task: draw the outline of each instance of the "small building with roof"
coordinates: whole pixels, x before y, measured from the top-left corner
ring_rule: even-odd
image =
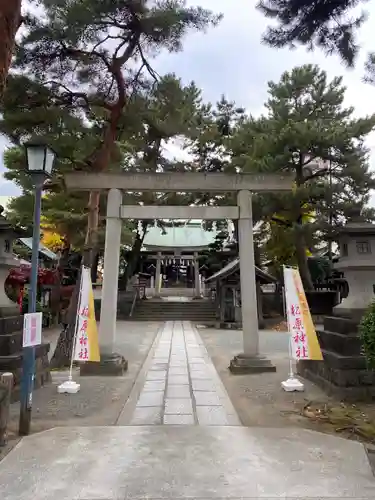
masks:
[[[211,231],[205,230],[200,220],[190,220],[175,224],[167,222],[161,227],[155,225],[148,230],[143,243],[140,271],[151,275],[151,287],[154,291],[155,296],[159,296],[164,287],[172,287],[185,288],[197,297],[201,296],[201,287],[202,281],[200,261],[202,253],[207,251],[217,236],[217,231],[214,227]]]

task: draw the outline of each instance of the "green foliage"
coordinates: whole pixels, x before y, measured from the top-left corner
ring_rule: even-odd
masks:
[[[148,61],[163,50],[174,52],[181,50],[184,37],[189,30],[203,30],[219,22],[221,17],[199,7],[188,7],[183,0],[140,1],[62,0],[57,3],[49,0],[41,0],[44,16],[27,18],[14,61],[16,72],[11,78],[9,90],[3,106],[0,131],[9,137],[15,145],[20,145],[25,139],[42,138],[56,150],[59,159],[54,180],[54,194],[49,195],[45,203],[50,205],[51,224],[55,222],[66,231],[76,224],[78,241],[82,239],[81,224],[85,203],[91,213],[89,220],[92,224],[103,215],[97,198],[93,192],[89,205],[81,196],[75,199],[75,210],[69,211],[64,199],[66,194],[61,194],[61,178],[65,172],[74,169],[97,171],[137,167],[141,150],[144,163],[155,169],[162,140],[185,131],[187,119],[199,93],[194,85],[184,89],[175,77],[164,78],[155,91],[152,85],[159,78]],[[21,150],[8,153],[7,165],[10,171],[7,176],[19,184],[27,195],[31,186],[22,168],[24,161]],[[87,249],[97,248],[100,243],[100,227],[88,227],[84,238]],[[146,141],[147,146],[136,144],[137,139]],[[124,158],[131,161],[124,165]]]
[[[368,19],[367,13],[363,11],[358,13],[353,10],[360,4],[368,2],[368,0],[260,0],[258,7],[267,17],[277,21],[277,25],[268,28],[263,37],[263,41],[272,47],[278,48],[287,46],[293,49],[299,44],[303,45],[312,50],[317,47],[321,48],[329,55],[333,53],[338,54],[345,64],[350,67],[354,66],[360,47],[357,39],[358,32],[363,23]],[[375,84],[375,54],[370,52],[365,66],[366,72],[365,81]]]
[[[25,71],[32,71],[38,81],[43,83],[52,94],[54,103],[60,107],[74,108],[94,117],[97,109],[104,119],[105,112],[113,117],[113,106],[123,109],[134,87],[140,80],[143,68],[154,80],[157,76],[149,62],[148,57],[154,57],[163,49],[173,52],[181,50],[183,38],[189,30],[203,30],[219,21],[221,17],[199,7],[187,7],[183,0],[162,0],[157,2],[133,0],[128,1],[76,0],[62,0],[57,4],[49,0],[42,0],[45,16],[30,18],[16,54],[15,67]],[[126,69],[127,79],[122,75],[122,67],[129,65]]]
[[[323,48],[328,54],[336,51],[348,65],[352,66],[359,47],[356,41],[357,30],[362,25],[366,18],[362,11],[360,15],[353,17],[348,13],[360,3],[364,3],[369,0],[260,0],[258,7],[267,17],[278,20],[278,27],[269,27],[263,39],[266,43],[277,48],[287,46],[294,48],[296,43],[308,46],[310,48],[317,46]]]
[[[29,292],[28,288],[25,288],[23,293],[22,300],[22,314],[26,314],[28,312],[29,300]],[[38,290],[38,298],[36,302],[36,312],[42,312],[43,310],[40,300],[40,290]]]
[[[359,331],[360,337],[362,344],[363,352],[366,358],[368,366],[371,370],[375,369],[375,302],[373,302],[363,317],[359,326]]]
[[[323,238],[335,236],[338,227],[345,222],[348,210],[353,203],[364,207],[367,203],[370,190],[374,185],[374,179],[368,165],[368,153],[364,145],[364,138],[375,127],[375,115],[358,119],[353,117],[353,109],[344,107],[345,88],[340,77],[329,82],[326,73],[316,66],[306,65],[284,73],[279,82],[269,82],[269,98],[266,104],[267,113],[259,119],[249,117],[241,122],[231,140],[232,163],[235,168],[247,172],[290,173],[294,179],[293,193],[265,195],[260,203],[263,216],[269,219],[276,214],[282,219],[284,226],[293,229],[289,233],[293,239],[299,267],[305,287],[310,288],[312,284],[308,269],[306,249],[313,251],[311,235],[316,234]]]

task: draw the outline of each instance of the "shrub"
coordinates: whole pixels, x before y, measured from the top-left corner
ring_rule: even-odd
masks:
[[[375,302],[373,302],[363,317],[360,323],[359,328],[359,332],[361,340],[363,352],[367,362],[368,368],[375,369]]]

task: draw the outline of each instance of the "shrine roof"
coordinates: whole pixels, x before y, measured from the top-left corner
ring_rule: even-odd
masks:
[[[174,248],[197,249],[204,249],[214,242],[217,233],[215,230],[207,231],[203,228],[200,221],[189,221],[184,225],[161,228],[155,226],[150,228],[147,233],[144,240],[143,246],[148,249],[153,248]]]
[[[220,280],[224,279],[238,271],[240,266],[240,260],[238,256],[237,258],[230,262],[219,271],[214,274],[205,280],[206,283],[212,281],[219,279]],[[261,269],[255,265],[256,276],[261,284],[267,284],[276,283],[277,279],[265,272]]]
[[[39,243],[39,252],[48,258],[52,260],[58,260],[58,256],[53,252],[46,247],[41,243]],[[26,246],[31,250],[32,250],[32,238],[19,238],[19,241]]]

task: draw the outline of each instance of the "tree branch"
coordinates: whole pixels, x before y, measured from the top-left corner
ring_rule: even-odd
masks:
[[[140,43],[138,41],[137,46],[140,57],[144,67],[147,69],[151,77],[156,81],[157,81],[160,79],[160,75],[154,70],[148,62],[144,55],[143,50]]]
[[[67,103],[65,100],[60,104],[73,104],[73,100],[77,99],[81,99],[85,102],[85,106],[82,106],[83,108],[88,110],[92,105],[100,106],[108,110],[112,110],[111,105],[102,100],[89,99],[88,95],[83,92],[75,92],[69,89],[68,87],[61,83],[53,80],[48,80],[50,81],[44,82],[44,85],[53,85],[57,87],[60,87],[65,90],[65,95],[63,94],[59,95],[53,94],[53,96],[56,100],[69,98],[70,102]],[[52,93],[54,91],[51,89]]]

